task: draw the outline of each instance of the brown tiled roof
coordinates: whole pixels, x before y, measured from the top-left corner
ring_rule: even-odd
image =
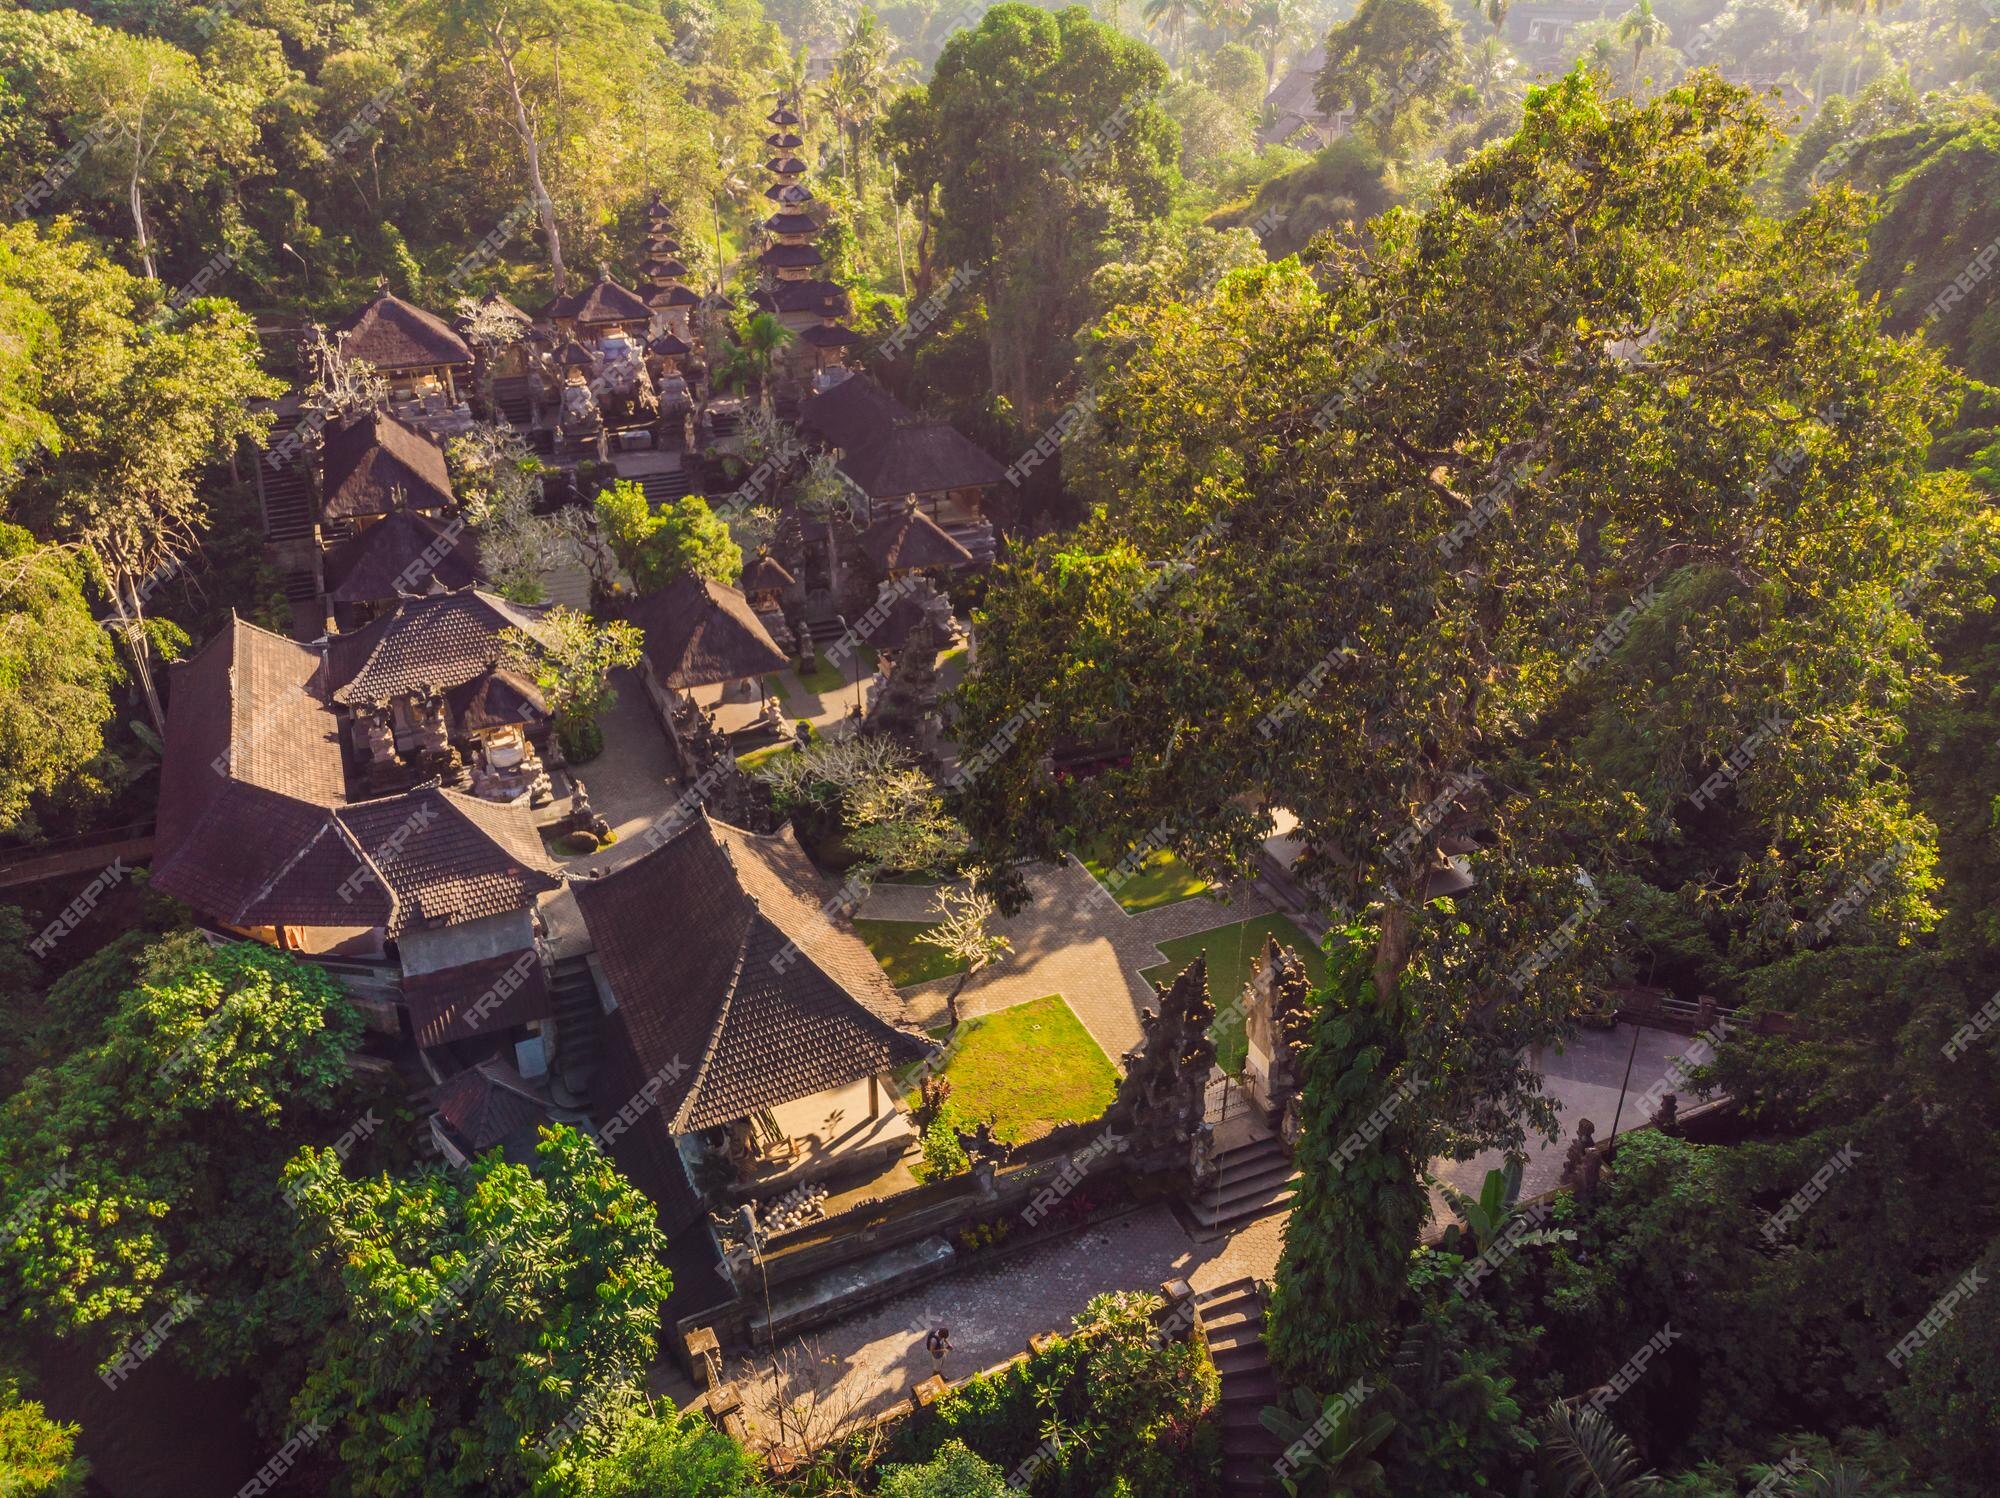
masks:
[[[790,665],[789,657],[778,647],[740,590],[684,573],[662,589],[635,600],[628,617],[643,630],[643,650],[657,680],[665,687],[678,690],[769,674]]]
[[[324,555],[329,598],[343,602],[381,602],[401,596],[462,589],[481,581],[476,540],[460,519],[442,520],[413,511],[399,510],[330,547]]]
[[[875,442],[847,450],[839,466],[872,499],[938,493],[954,489],[989,486],[1002,482],[1007,473],[1001,464],[953,428],[941,423],[922,421],[898,425]]]
[[[823,348],[849,347],[862,342],[860,335],[843,325],[837,324],[820,324],[807,327],[800,334],[801,340],[810,345]]]
[[[507,1030],[517,1025],[552,1017],[554,1011],[543,965],[533,946],[403,978],[402,991],[418,1045],[428,1048]]]
[[[387,515],[397,508],[394,492],[401,490],[403,507],[415,509],[444,509],[455,503],[444,454],[438,446],[385,412],[375,410],[326,429],[322,461],[322,518],[327,521],[365,515]]]
[[[193,657],[173,668],[152,877],[153,886],[228,926],[383,927],[392,935],[419,925],[443,925],[522,908],[561,883],[526,812],[431,787],[348,806],[337,717],[326,701],[323,665],[317,652],[233,617],[229,627]]]
[[[407,929],[453,925],[531,906],[539,894],[559,888],[561,880],[524,808],[506,807],[455,791],[428,787],[339,809],[336,814],[391,894],[390,935]]]
[[[923,512],[910,505],[875,521],[863,531],[857,542],[864,553],[884,571],[939,567],[963,567],[974,562],[970,553]]]
[[[405,692],[423,690],[447,691],[485,674],[502,663],[501,633],[510,626],[539,637],[541,611],[516,605],[482,590],[468,587],[455,592],[402,600],[393,610],[353,633],[335,636],[328,644],[327,679],[332,701],[345,705],[378,702]]]
[[[630,321],[646,321],[650,315],[646,303],[634,292],[608,277],[601,277],[584,291],[555,298],[542,310],[544,319],[568,318],[585,325]]]
[[[812,244],[776,243],[759,253],[758,262],[763,265],[776,268],[792,268],[817,266],[824,263],[824,255]]]
[[[819,226],[809,214],[790,209],[782,209],[762,222],[762,227],[767,231],[779,234],[809,234],[817,232]]]
[[[332,329],[334,341],[344,356],[361,359],[385,372],[442,365],[469,365],[474,361],[469,347],[444,320],[385,291],[356,313]]]
[[[930,1053],[935,1047],[909,1019],[876,960],[840,916],[825,912],[826,890],[790,830],[760,837],[699,817],[663,846],[603,877],[574,886],[614,1002],[608,1041],[634,1058],[627,1070],[664,1079],[654,1114],[671,1133],[722,1124],[824,1089],[844,1085]],[[618,1103],[600,1090],[599,1102],[615,1113]]]
[[[512,1065],[497,1058],[481,1062],[445,1080],[428,1093],[438,1117],[456,1144],[471,1155],[499,1146],[507,1148],[510,1158],[517,1146],[533,1146],[539,1128],[550,1121],[546,1104]]]

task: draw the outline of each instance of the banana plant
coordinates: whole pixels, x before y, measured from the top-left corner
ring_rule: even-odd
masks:
[[[1559,1401],[1552,1404],[1540,1423],[1542,1486],[1524,1486],[1524,1491],[1553,1498],[1640,1498],[1661,1491],[1660,1478],[1643,1470],[1632,1442],[1599,1410],[1586,1406],[1573,1408]]]
[[[1515,1212],[1522,1178],[1522,1161],[1513,1158],[1505,1167],[1488,1170],[1477,1199],[1442,1182],[1439,1190],[1463,1221],[1446,1229],[1440,1245],[1445,1251],[1463,1254],[1469,1258],[1496,1241]],[[1533,1229],[1517,1235],[1512,1241],[1521,1246],[1574,1240],[1574,1232],[1567,1229]]]

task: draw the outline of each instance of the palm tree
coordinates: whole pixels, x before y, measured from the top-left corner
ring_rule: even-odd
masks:
[[[725,353],[722,379],[740,387],[753,383],[758,390],[760,405],[768,411],[771,406],[771,380],[780,352],[795,339],[795,334],[772,313],[758,311],[743,323]]]
[[[1636,80],[1644,50],[1662,45],[1670,38],[1669,27],[1654,13],[1653,0],[1637,0],[1637,4],[1621,18],[1617,34],[1620,41],[1631,42],[1633,47],[1633,75]]]
[[[1501,30],[1509,7],[1509,0],[1484,0],[1483,9],[1496,34]]]
[[[1148,24],[1154,26],[1162,25],[1171,41],[1175,70],[1179,71],[1183,62],[1184,40],[1187,23],[1194,9],[1193,0],[1146,0],[1141,14]]]
[[[1485,38],[1467,54],[1466,77],[1478,96],[1482,108],[1491,109],[1503,102],[1518,103],[1525,94],[1518,80],[1519,63],[1497,34]]]
[[[1205,0],[1203,20],[1220,32],[1225,43],[1233,38],[1232,33],[1240,34],[1248,24],[1250,9],[1250,0]]]
[[[716,144],[712,135],[711,144],[715,151],[717,175],[711,201],[715,247],[715,279],[712,291],[720,294],[726,277],[725,256],[722,233],[723,212],[725,205],[733,210],[741,204],[753,183],[751,169],[755,162],[754,154],[740,142],[725,148]]]
[[[1540,1423],[1542,1465],[1554,1492],[1591,1498],[1636,1498],[1659,1490],[1659,1478],[1643,1471],[1631,1442],[1598,1409],[1588,1406],[1573,1408],[1559,1401],[1552,1404]]]
[[[1291,36],[1296,23],[1295,0],[1256,0],[1249,11],[1249,23],[1244,39],[1259,50],[1265,64],[1267,95],[1276,82],[1275,75],[1279,53]]]

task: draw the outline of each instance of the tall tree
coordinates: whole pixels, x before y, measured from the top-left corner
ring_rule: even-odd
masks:
[[[1434,121],[1440,106],[1454,88],[1461,65],[1461,27],[1442,0],[1363,0],[1350,18],[1333,28],[1326,37],[1326,61],[1315,82],[1315,100],[1328,114],[1352,108],[1360,128],[1388,155],[1413,143]]]
[[[181,567],[200,541],[208,512],[198,484],[208,466],[231,458],[239,441],[261,437],[273,419],[252,402],[281,393],[282,384],[262,373],[251,320],[230,303],[198,296],[177,309],[163,304],[159,289],[108,263],[60,224],[45,234],[33,224],[0,225],[0,288],[38,303],[63,331],[40,368],[39,401],[58,437],[11,471],[0,472],[0,501],[41,536],[73,542],[85,552],[113,608],[159,730],[164,731],[144,629],[146,601],[159,580]]]
[[[997,578],[983,621],[981,665],[964,686],[958,738],[998,758],[966,787],[962,814],[994,859],[1053,854],[1086,827],[1136,838],[1164,822],[1184,855],[1217,871],[1245,867],[1279,807],[1296,815],[1329,899],[1359,912],[1335,954],[1350,980],[1321,1026],[1366,1010],[1367,1029],[1313,1049],[1352,1081],[1306,1080],[1334,1120],[1402,1094],[1403,1159],[1517,1142],[1550,1118],[1522,1049],[1566,1034],[1578,1010],[1604,878],[1727,790],[1762,805],[1783,835],[1714,878],[1712,895],[1759,912],[1763,939],[1781,948],[1824,944],[1829,910],[1870,929],[1907,930],[1928,918],[1929,834],[1892,759],[1898,703],[1947,690],[1926,631],[1963,608],[1996,528],[1961,476],[1928,471],[1930,441],[1954,409],[1953,388],[1934,353],[1887,336],[1850,281],[1865,213],[1854,198],[1830,193],[1782,223],[1755,214],[1748,193],[1777,135],[1752,95],[1703,74],[1644,108],[1600,97],[1586,76],[1532,93],[1521,133],[1454,173],[1433,209],[1378,218],[1367,247],[1322,246],[1316,272],[1290,264],[1236,273],[1210,300],[1122,315],[1132,350],[1103,380],[1081,476],[1105,507],[1078,535],[1045,544]],[[1368,1219],[1331,1168],[1308,1180],[1291,1223],[1271,1339],[1288,1373],[1344,1380],[1373,1345],[1329,1268],[1357,1254],[1401,1262],[1415,1218]],[[1042,774],[1055,735],[1118,746],[1118,764],[1091,779]],[[1445,841],[1476,834],[1472,888],[1448,906],[1429,898]],[[1172,610],[1141,602],[1161,556],[1186,564]],[[1917,613],[1909,577],[1933,579]]]
[[[120,678],[112,643],[89,610],[83,565],[69,549],[40,545],[21,527],[0,522],[0,831],[15,825],[27,811],[30,794],[50,791],[102,749],[104,725],[113,711],[111,690]]]
[[[1055,12],[1008,2],[986,12],[976,27],[956,33],[947,43],[929,87],[897,107],[891,126],[902,190],[921,205],[935,192],[942,214],[940,253],[947,264],[987,268],[989,359],[993,386],[1024,420],[1047,408],[1069,369],[1068,340],[1085,319],[1088,279],[1136,222],[1165,214],[1178,181],[1176,130],[1157,100],[1168,81],[1165,66],[1151,49],[1094,20],[1079,6]]]
[[[436,1167],[410,1177],[347,1178],[333,1149],[303,1150],[285,1171],[310,1267],[300,1291],[324,1297],[331,1315],[309,1350],[309,1369],[293,1404],[295,1419],[322,1421],[336,1433],[349,1492],[384,1497],[522,1492],[562,1477],[612,1448],[619,1425],[639,1402],[657,1347],[660,1309],[672,1287],[654,1207],[593,1144],[565,1125],[543,1129],[533,1166],[505,1163],[497,1149],[472,1161],[460,1175]]]

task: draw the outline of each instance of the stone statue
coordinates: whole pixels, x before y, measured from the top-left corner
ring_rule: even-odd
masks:
[[[1160,995],[1160,1007],[1141,1012],[1142,1043],[1124,1056],[1126,1071],[1106,1118],[1107,1129],[1131,1140],[1128,1148],[1142,1156],[1181,1159],[1203,1129],[1207,1086],[1215,1061],[1215,1048],[1208,1032],[1216,1014],[1208,994],[1205,956],[1198,956]]]

